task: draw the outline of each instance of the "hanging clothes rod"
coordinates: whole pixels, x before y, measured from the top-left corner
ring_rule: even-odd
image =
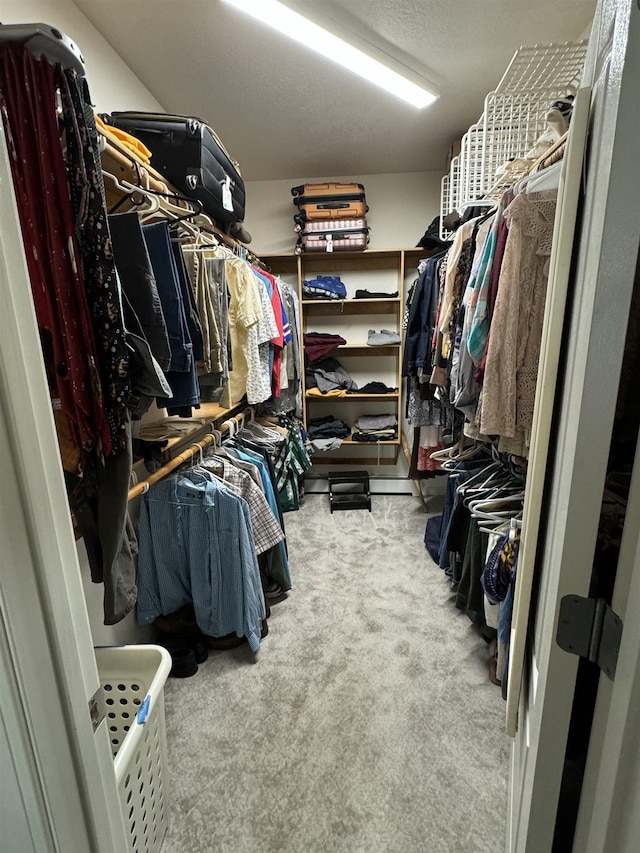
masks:
[[[219,428],[214,426],[215,422],[208,423],[204,428],[212,430],[211,434],[207,434],[200,440],[194,443],[190,447],[161,467],[156,471],[130,488],[128,494],[128,502],[148,491],[153,484],[163,479],[211,445],[216,440],[215,431],[223,435],[231,433],[230,425],[243,424],[247,415],[253,416],[254,412],[251,408],[247,408],[243,412],[227,418]]]

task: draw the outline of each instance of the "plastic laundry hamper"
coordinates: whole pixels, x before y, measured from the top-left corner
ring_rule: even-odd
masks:
[[[163,689],[171,667],[171,657],[165,649],[154,645],[133,645],[116,647],[99,647],[95,649],[97,666],[106,704],[106,721],[114,759],[114,769],[125,821],[128,831],[131,853],[159,853],[168,825],[169,800]]]

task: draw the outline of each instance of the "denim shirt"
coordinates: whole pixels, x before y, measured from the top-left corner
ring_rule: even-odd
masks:
[[[188,472],[155,484],[144,497],[140,513],[138,575],[138,604],[137,617],[139,624],[150,624],[158,615],[173,613],[185,604],[193,604],[197,623],[204,634],[219,637],[235,632],[238,636],[246,636],[253,652],[259,648],[262,621],[265,610],[259,571],[252,536],[249,510],[246,501],[233,494],[211,475],[198,472]]]

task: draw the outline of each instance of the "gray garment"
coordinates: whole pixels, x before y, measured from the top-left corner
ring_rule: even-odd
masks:
[[[455,386],[453,382],[453,373],[450,399],[454,406],[465,415],[468,420],[474,420],[476,413],[481,389],[481,385],[474,379],[477,368],[470,356],[467,346],[467,336],[463,335],[460,343],[455,380]]]
[[[311,388],[316,387],[323,393],[336,389],[357,390],[358,386],[352,378],[336,359],[330,358],[326,358],[321,361],[310,366],[307,370],[307,387]]]
[[[360,431],[379,431],[397,426],[397,416],[390,414],[382,414],[380,415],[363,415],[359,417],[355,425]]]
[[[132,463],[131,434],[131,422],[127,426],[127,443],[124,449],[106,458],[104,465],[97,463],[97,492],[90,500],[74,508],[74,514],[86,548],[93,583],[104,583],[104,625],[111,625],[121,621],[133,608],[137,600],[136,575],[137,539],[128,515],[128,494]]]
[[[337,449],[341,447],[343,440],[336,437],[329,438],[312,439],[312,445],[318,450],[322,452]]]
[[[228,332],[228,317],[229,295],[225,272],[225,260],[221,258],[206,257],[206,265],[209,283],[212,289],[213,307],[220,338],[221,351],[220,356],[222,368],[222,382],[226,385],[229,372],[232,368],[231,359],[231,344]]]

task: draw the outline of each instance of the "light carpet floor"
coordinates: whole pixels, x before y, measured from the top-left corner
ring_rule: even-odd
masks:
[[[504,849],[509,743],[504,731],[504,701],[488,679],[487,646],[454,605],[450,587],[440,569],[430,560],[422,542],[426,518],[418,498],[374,495],[372,512],[354,510],[329,513],[327,496],[308,496],[304,508],[285,517],[294,587],[286,600],[273,605],[268,634],[255,658],[245,646],[227,652],[213,652],[192,679],[169,679],[165,692],[171,806],[170,825],[161,853],[498,853]]]

